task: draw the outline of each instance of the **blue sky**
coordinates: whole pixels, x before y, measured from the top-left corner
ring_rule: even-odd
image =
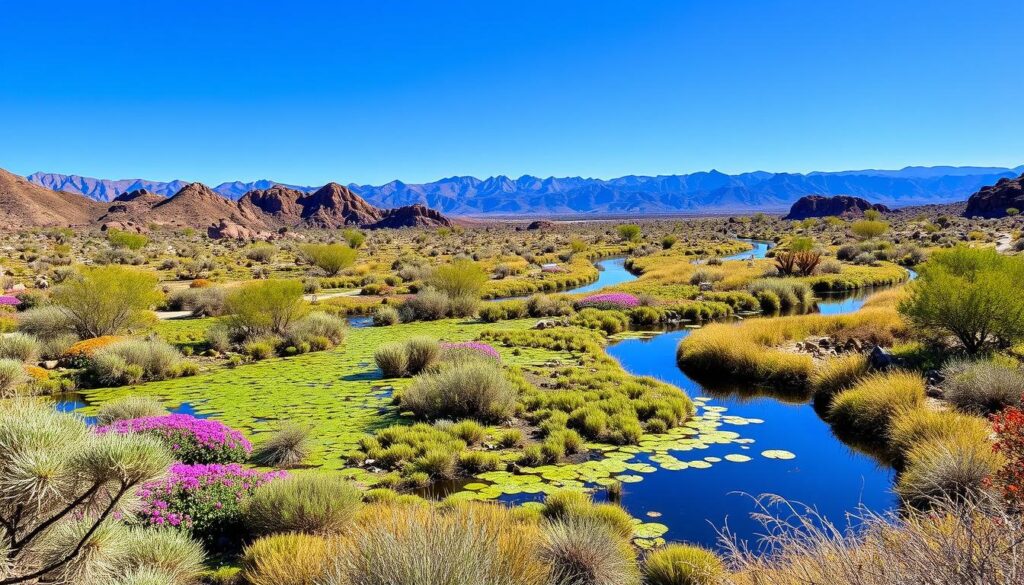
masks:
[[[265,1],[97,2],[6,2],[0,20],[0,167],[23,174],[41,170],[110,178],[186,179],[210,182],[267,178],[291,183],[421,181],[462,174],[614,177],[629,174],[671,174],[716,168],[725,172],[897,168],[911,164],[1016,165],[1024,163],[1024,43],[1019,42],[1024,2],[755,0],[657,1],[545,0],[269,2]]]

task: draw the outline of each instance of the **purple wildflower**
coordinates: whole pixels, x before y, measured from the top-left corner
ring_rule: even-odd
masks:
[[[201,419],[185,414],[171,414],[162,416],[147,417],[117,421],[110,425],[98,428],[96,432],[102,435],[111,432],[120,434],[143,433],[155,436],[164,441],[173,452],[176,459],[185,463],[226,463],[244,461],[252,449],[252,445],[240,431],[232,429],[218,421],[210,419]]]
[[[626,293],[604,293],[587,296],[577,302],[577,306],[581,308],[589,307],[603,309],[623,309],[636,307],[640,304],[639,300],[636,296]]]
[[[473,351],[496,360],[500,361],[500,355],[494,347],[488,344],[480,342],[446,342],[441,344],[442,351]]]

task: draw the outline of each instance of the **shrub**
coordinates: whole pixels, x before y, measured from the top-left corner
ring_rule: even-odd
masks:
[[[259,444],[252,457],[255,462],[264,466],[285,468],[298,467],[308,457],[311,449],[311,438],[312,426],[295,423],[285,423],[284,425]]]
[[[354,530],[349,551],[337,558],[321,585],[395,585],[399,584],[434,585],[465,584],[548,585],[546,569],[536,555],[537,528],[514,520],[513,514],[501,506],[488,504],[461,504],[443,513],[425,506],[376,506],[369,508],[362,516],[358,530]]]
[[[841,433],[866,439],[880,440],[885,438],[889,430],[889,424],[897,412],[918,407],[923,404],[925,395],[924,382],[916,373],[895,371],[887,373],[868,376],[850,389],[839,393],[834,399],[829,409],[828,418]]]
[[[116,385],[137,382],[143,380],[160,380],[175,377],[182,373],[183,359],[180,353],[172,346],[160,340],[125,339],[115,342],[95,351],[88,363],[88,373],[97,382],[104,385]]]
[[[642,235],[641,229],[638,225],[632,224],[625,225],[621,225],[616,228],[618,234],[621,241],[626,242],[635,242],[639,241]]]
[[[285,335],[291,325],[301,317],[304,310],[302,282],[292,280],[281,280],[272,279],[248,283],[232,291],[225,300],[225,312],[229,314],[224,320],[237,338],[247,338],[270,334]]]
[[[242,561],[243,569],[242,576],[249,585],[308,585],[318,582],[330,566],[332,556],[339,546],[324,537],[305,534],[279,534],[258,539],[244,549]]]
[[[320,472],[310,472],[270,482],[259,487],[243,505],[242,510],[244,522],[249,529],[258,534],[297,532],[312,534],[338,534],[344,531],[360,508],[362,501],[361,493],[353,484],[336,473]]]
[[[83,338],[93,338],[117,334],[144,323],[148,310],[159,301],[161,295],[156,289],[157,279],[154,274],[131,268],[116,266],[82,268],[77,275],[66,280],[56,287],[51,296],[52,303],[63,311],[79,336]]]
[[[987,441],[979,442],[955,438],[923,443],[911,448],[906,457],[906,466],[897,483],[896,492],[908,504],[917,508],[928,508],[937,502],[954,502],[958,504],[977,504],[985,501],[989,478],[1001,467],[1001,461]]]
[[[307,314],[296,321],[288,328],[286,339],[287,343],[297,347],[303,344],[315,344],[317,339],[327,339],[332,345],[337,345],[343,342],[347,329],[347,324],[343,318],[318,311]]]
[[[551,567],[550,585],[633,585],[640,581],[634,554],[629,544],[613,532],[600,520],[590,517],[555,521],[545,526],[540,546],[540,558]]]
[[[488,344],[480,342],[456,342],[454,343],[442,343],[440,347],[443,359],[447,361],[463,361],[466,359],[483,358],[493,360],[500,362],[501,358],[497,350],[492,346]]]
[[[124,559],[119,568],[128,572],[149,570],[156,571],[171,579],[171,583],[178,584],[195,583],[204,571],[206,554],[201,544],[182,532],[173,530],[144,528],[127,529],[124,540],[125,544]]]
[[[532,317],[544,317],[565,316],[572,312],[572,308],[567,301],[547,295],[540,294],[536,294],[529,297],[526,302],[528,314]]]
[[[450,299],[448,295],[431,287],[428,287],[421,290],[414,296],[406,300],[403,305],[403,309],[409,312],[412,318],[402,320],[436,320],[444,318],[450,313]]]
[[[0,359],[0,398],[7,398],[14,395],[18,387],[27,382],[29,378],[22,363],[16,360],[6,359]]]
[[[479,300],[482,287],[488,281],[488,275],[479,265],[470,260],[458,260],[453,263],[436,267],[426,281],[429,286],[445,294],[450,298],[468,297]]]
[[[373,316],[373,322],[375,326],[388,326],[400,323],[400,319],[399,312],[394,307],[383,305],[376,309]]]
[[[1024,391],[1024,373],[1017,367],[987,360],[974,361],[954,360],[943,367],[942,372],[944,379],[942,386],[944,398],[963,411],[980,414],[988,414],[1001,410],[1006,407],[1019,405]]]
[[[991,249],[976,249],[959,247],[937,252],[921,267],[919,278],[909,285],[909,295],[898,308],[918,326],[945,335],[955,336],[969,353],[973,354],[994,341],[1006,347],[1024,339],[1024,298],[1019,294],[1019,283],[1024,281],[1024,257],[1004,256]]]
[[[139,250],[143,248],[148,244],[149,238],[142,234],[114,229],[107,230],[107,240],[116,248],[124,248],[132,250]]]
[[[20,535],[16,548],[5,543],[3,579],[12,583],[37,581],[33,574],[48,582],[110,582],[113,557],[118,556],[123,545],[121,526],[110,519],[114,511],[132,506],[136,486],[161,476],[171,460],[164,447],[151,437],[98,436],[78,417],[56,412],[50,405],[18,400],[0,402],[0,483],[3,487],[0,509],[7,535]],[[87,537],[89,546],[80,549],[77,544]]]
[[[157,416],[114,421],[111,425],[99,427],[96,432],[100,434],[143,434],[152,436],[163,442],[171,451],[176,459],[185,463],[224,463],[245,461],[252,448],[241,432],[233,429],[216,420],[198,418],[184,414],[170,414],[162,416]]]
[[[169,296],[167,303],[168,307],[176,310],[191,311],[194,317],[208,317],[219,316],[223,314],[226,297],[226,290],[222,287],[200,286],[176,291]]]
[[[260,486],[282,476],[284,472],[266,472],[245,468],[238,464],[204,464],[192,465],[179,463],[171,466],[164,478],[144,484],[137,493],[142,503],[139,513],[142,520],[152,526],[186,529],[204,542],[214,542],[223,536],[238,536],[241,526],[240,504]]]
[[[949,410],[938,411],[925,408],[916,408],[896,414],[891,423],[888,436],[890,450],[900,458],[916,446],[930,442],[946,440],[958,440],[968,443],[985,444],[989,441],[990,429],[986,421],[978,417],[959,413]]]
[[[613,309],[627,309],[639,306],[640,302],[636,296],[626,293],[601,293],[585,297],[576,303],[577,308]]]
[[[1018,512],[1024,508],[1024,414],[1019,407],[1010,407],[994,416],[992,422],[997,438],[994,450],[1004,457],[1007,463],[1000,468],[994,475],[994,483],[1002,492],[1006,501],[1013,510]]]
[[[245,257],[250,260],[258,262],[268,262],[272,261],[278,250],[274,245],[266,243],[259,243],[248,246],[243,252]]]
[[[56,306],[48,305],[34,308],[20,313],[17,320],[18,330],[41,339],[48,340],[68,335],[76,330],[74,322],[64,310]]]
[[[485,427],[472,420],[464,420],[452,425],[445,430],[471,446],[479,444],[486,438],[487,432]]]
[[[40,352],[39,342],[35,337],[24,333],[10,333],[8,334],[0,335],[0,359],[11,359],[23,362],[33,362],[38,359]]]
[[[393,342],[378,347],[374,354],[374,359],[377,366],[381,371],[384,378],[395,378],[407,376],[408,371],[408,353],[407,355],[405,344],[398,342]]]
[[[441,349],[441,345],[434,339],[429,337],[420,336],[409,339],[405,342],[404,347],[407,358],[407,370],[410,375],[416,375],[426,370],[436,363],[440,355]]]
[[[850,228],[854,235],[862,239],[872,239],[881,236],[890,228],[886,222],[875,220],[866,219],[854,222]]]
[[[301,252],[307,261],[321,269],[329,276],[333,276],[354,263],[357,257],[357,252],[353,249],[341,244],[307,244],[300,247]]]
[[[511,413],[516,401],[516,392],[498,365],[477,361],[446,368],[439,372],[422,376],[400,396],[402,405],[418,416],[429,419],[442,418],[472,418],[487,422],[496,422],[506,419]]]
[[[670,545],[656,550],[648,555],[643,566],[644,579],[647,585],[717,585],[725,575],[725,568],[723,562],[714,552],[697,546],[681,545]]]
[[[150,397],[140,396],[128,396],[102,404],[96,414],[97,422],[101,425],[109,425],[117,421],[151,417],[159,417],[168,414],[167,409],[158,401]]]

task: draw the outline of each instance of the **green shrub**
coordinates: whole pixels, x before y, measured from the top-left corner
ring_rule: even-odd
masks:
[[[884,440],[889,431],[890,422],[898,412],[919,407],[923,404],[925,396],[924,382],[918,374],[896,371],[882,374],[874,374],[863,379],[853,387],[838,394],[834,399],[829,409],[828,418],[840,433],[874,442]]]
[[[159,340],[124,339],[98,349],[89,360],[87,369],[91,378],[102,385],[113,385],[130,384],[145,380],[161,380],[176,377],[183,373],[184,359],[175,347]]]
[[[329,276],[333,276],[354,263],[357,257],[357,252],[347,246],[339,244],[307,244],[300,247],[301,252],[307,261],[321,269]]]
[[[276,342],[268,338],[258,338],[244,342],[243,351],[253,360],[258,361],[271,358],[275,355],[276,349]]]
[[[288,343],[295,346],[299,346],[303,343],[310,343],[319,338],[325,338],[333,345],[337,345],[343,342],[347,329],[347,324],[343,318],[318,311],[307,314],[299,319],[289,327],[286,338]]]
[[[303,300],[303,286],[300,281],[272,279],[248,283],[232,291],[225,300],[225,312],[229,315],[224,319],[235,337],[244,339],[270,334],[285,335],[293,323],[303,316],[305,308]]]
[[[616,534],[603,522],[593,517],[585,517],[553,522],[545,526],[540,548],[540,557],[551,569],[550,585],[637,585],[640,581],[634,553],[630,545]]]
[[[28,363],[37,361],[40,354],[40,345],[38,340],[34,336],[23,333],[9,333],[7,334],[0,334],[0,359],[12,359]]]
[[[944,398],[961,410],[979,414],[991,414],[1009,406],[1019,406],[1024,392],[1024,371],[1012,365],[986,360],[971,361],[961,360],[954,360],[941,369],[944,379],[942,386]]]
[[[641,239],[642,233],[640,226],[633,224],[627,224],[625,225],[621,225],[616,228],[618,234],[621,241],[626,242],[637,242]]]
[[[500,448],[511,448],[521,446],[524,442],[524,436],[521,430],[517,429],[510,429],[503,432],[499,435],[497,443]]]
[[[96,415],[97,421],[100,425],[108,425],[119,420],[128,420],[138,418],[166,415],[168,411],[160,402],[153,398],[144,396],[128,396],[105,403],[101,405]]]
[[[285,423],[282,427],[273,433],[266,439],[258,444],[252,456],[253,460],[260,465],[274,467],[287,468],[296,467],[302,464],[309,455],[312,447],[311,434],[313,427],[296,423]]]
[[[46,305],[27,310],[19,313],[17,322],[18,330],[43,340],[50,340],[72,334],[76,331],[75,323],[69,314],[59,307],[52,305]]]
[[[453,425],[446,430],[463,441],[468,445],[472,446],[481,443],[486,438],[487,434],[486,428],[473,420],[463,420]]]
[[[406,376],[408,372],[408,357],[405,345],[399,342],[393,342],[378,347],[374,354],[374,359],[377,366],[381,371],[384,378],[397,378]]]
[[[206,556],[202,545],[185,532],[167,529],[132,528],[127,530],[124,539],[125,548],[123,560],[119,563],[120,569],[128,572],[144,570],[154,570],[172,579],[174,584],[195,583],[204,571]]]
[[[646,585],[716,585],[721,582],[726,573],[722,560],[712,551],[696,546],[674,544],[654,551],[646,558],[642,569]]]
[[[476,361],[445,368],[436,373],[420,376],[401,396],[401,405],[420,417],[429,419],[444,418],[471,418],[487,422],[498,422],[506,419],[511,414],[516,401],[516,391],[506,378],[500,366],[484,361]]]
[[[479,299],[483,285],[488,281],[488,274],[477,264],[470,260],[458,260],[452,263],[436,267],[426,281],[429,286],[445,294],[450,298],[466,297],[475,299]]]
[[[155,274],[121,266],[104,266],[81,269],[79,273],[69,278],[56,287],[51,295],[51,302],[64,312],[77,334],[83,339],[99,337],[121,333],[132,327],[145,323],[148,311],[160,301],[161,295],[156,288],[158,280]]]
[[[416,375],[426,370],[432,366],[438,361],[441,352],[440,345],[435,339],[429,337],[420,336],[409,339],[404,343],[404,347],[407,357],[407,372],[411,375]]]
[[[377,308],[373,316],[373,322],[375,326],[386,326],[395,325],[401,322],[398,310],[393,307],[385,305],[382,305]]]
[[[118,248],[123,248],[133,250],[139,250],[145,247],[149,242],[149,238],[142,234],[114,229],[107,230],[107,238],[113,247]]]
[[[358,488],[338,474],[327,472],[308,472],[269,482],[261,486],[244,502],[242,510],[245,525],[256,534],[267,534],[297,532],[309,534],[338,534],[344,532],[362,505],[362,497]]]
[[[450,312],[450,299],[448,295],[433,288],[428,287],[419,291],[412,297],[406,300],[402,306],[403,311],[408,312],[411,318],[402,317],[404,321],[419,320],[431,321],[445,318]]]
[[[484,452],[480,451],[468,451],[460,454],[458,466],[469,475],[500,469],[502,463],[499,455],[495,453]]]

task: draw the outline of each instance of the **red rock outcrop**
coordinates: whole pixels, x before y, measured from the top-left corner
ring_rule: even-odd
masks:
[[[995,185],[982,188],[968,199],[967,206],[964,212],[964,217],[974,217],[993,218],[1004,217],[1008,214],[1007,210],[1015,209],[1019,212],[1024,212],[1024,173],[1016,179],[1002,178]]]

